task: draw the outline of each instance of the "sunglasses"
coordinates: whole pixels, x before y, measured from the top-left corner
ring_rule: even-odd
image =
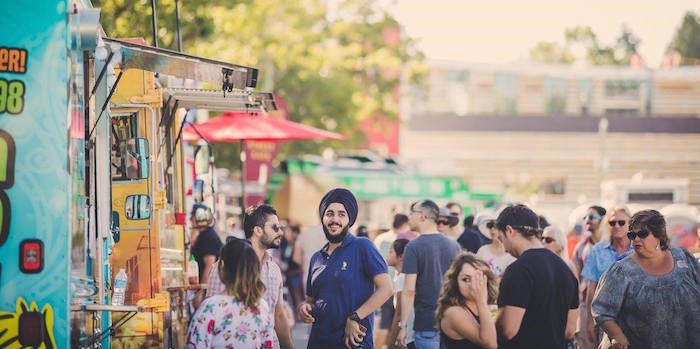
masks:
[[[555,240],[554,238],[548,237],[542,237],[541,239],[545,244],[549,244],[554,242]]]
[[[585,221],[588,221],[599,220],[603,217],[601,215],[595,214],[590,214],[588,215],[583,217]]]
[[[271,227],[274,232],[284,231],[286,228],[287,227],[283,225],[273,224]]]
[[[623,220],[611,220],[613,221],[608,221],[608,223],[610,226],[611,227],[615,227],[616,225],[616,224],[620,226],[621,227],[627,224],[627,221]]]
[[[446,220],[439,220],[438,219],[437,224],[448,225],[449,225],[448,221]]]
[[[637,237],[639,237],[641,239],[643,239],[649,236],[650,232],[645,230],[641,230],[636,232],[634,231],[629,231],[627,234],[627,236],[629,240],[633,240]]]

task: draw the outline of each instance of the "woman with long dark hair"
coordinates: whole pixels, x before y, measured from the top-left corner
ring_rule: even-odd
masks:
[[[442,290],[439,297],[436,317],[444,345],[446,349],[497,348],[497,337],[495,325],[488,305],[496,303],[497,293],[497,279],[487,264],[470,253],[464,253],[457,256],[445,276]]]
[[[244,240],[232,239],[222,247],[218,265],[220,278],[226,287],[224,293],[212,296],[202,302],[193,317],[188,330],[187,349],[214,348],[225,348],[229,347],[245,349],[260,348],[268,349],[273,347],[274,330],[271,312],[269,306],[262,297],[265,287],[260,278],[260,267],[259,260],[250,244]]]

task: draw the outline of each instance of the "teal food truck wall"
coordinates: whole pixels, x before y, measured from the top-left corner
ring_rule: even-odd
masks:
[[[70,135],[68,121],[68,88],[70,72],[68,23],[67,14],[70,5],[64,0],[25,1],[3,1],[0,5],[0,21],[2,28],[0,39],[0,269],[0,347],[18,348],[37,340],[41,341],[39,348],[69,348],[70,258],[70,195],[68,139]],[[32,326],[39,321],[43,326]]]

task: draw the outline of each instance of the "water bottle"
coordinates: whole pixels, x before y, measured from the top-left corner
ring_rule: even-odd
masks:
[[[127,286],[127,276],[124,268],[121,268],[116,276],[114,280],[113,286],[112,305],[117,306],[124,305],[126,286]]]
[[[191,254],[189,260],[187,270],[187,275],[189,284],[194,285],[200,284],[199,283],[199,273],[198,264],[194,256],[194,255]]]

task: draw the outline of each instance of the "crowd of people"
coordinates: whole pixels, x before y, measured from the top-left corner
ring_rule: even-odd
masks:
[[[200,264],[200,280],[207,283],[205,298],[200,300],[189,325],[187,348],[293,348],[290,329],[295,320],[311,324],[307,348],[407,348],[430,349],[483,348],[700,348],[700,265],[696,256],[685,250],[671,246],[664,216],[656,210],[643,210],[633,214],[624,206],[605,208],[593,204],[584,215],[581,234],[567,234],[525,205],[508,205],[496,215],[482,213],[464,218],[461,205],[452,202],[443,207],[428,199],[413,203],[407,213],[395,213],[391,228],[377,235],[355,226],[359,208],[353,192],[339,187],[328,192],[319,203],[318,215],[322,225],[304,230],[281,223],[275,209],[267,204],[250,207],[245,211],[242,236],[227,238],[225,243],[215,241],[209,226],[194,221],[202,207],[193,207],[193,224],[198,234],[190,250]]]

